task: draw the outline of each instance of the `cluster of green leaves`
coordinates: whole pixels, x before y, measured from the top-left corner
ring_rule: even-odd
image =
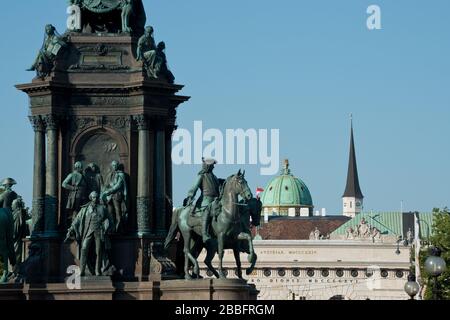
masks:
[[[441,299],[450,300],[450,212],[448,208],[441,209],[434,209],[433,212],[434,216],[433,229],[433,233],[429,240],[431,245],[439,248],[442,252],[441,257],[446,261],[447,267],[447,271],[442,274],[438,279],[438,285],[440,297]],[[421,274],[422,278],[426,286],[426,290],[424,293],[424,300],[431,300],[433,296],[432,289],[433,291],[433,279],[428,275],[425,269],[425,262],[430,253],[428,248],[424,248],[420,253],[419,260],[420,258]]]

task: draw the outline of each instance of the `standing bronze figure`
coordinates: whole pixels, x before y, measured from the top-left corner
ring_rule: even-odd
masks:
[[[12,204],[13,230],[13,235],[14,247],[16,258],[16,268],[20,263],[24,262],[24,252],[23,239],[30,235],[29,228],[27,222],[30,217],[29,216],[28,211],[22,198],[18,197]],[[19,271],[15,268],[14,272]]]
[[[3,273],[0,277],[0,283],[4,283],[8,282],[10,274],[8,270],[8,260],[14,268],[16,264],[16,258],[14,249],[13,228],[13,224],[11,212],[9,208],[0,208],[0,256],[3,269]]]
[[[128,190],[127,181],[125,173],[121,170],[121,166],[118,161],[113,161],[111,165],[112,171],[108,177],[106,185],[105,190],[100,198],[107,204],[109,212],[113,218],[115,223],[115,231],[120,232],[124,229],[124,225],[127,219],[127,206]]]
[[[96,192],[92,192],[89,198],[90,198],[91,202],[83,207],[82,208],[73,222],[71,227],[69,228],[65,242],[68,242],[72,236],[74,236],[79,246],[81,276],[85,276],[88,263],[89,256],[92,252],[91,249],[94,245],[95,251],[95,275],[99,276],[103,275],[102,266],[105,260],[105,255],[107,252],[109,245],[109,235],[113,230],[113,222],[111,217],[105,206],[101,205],[99,202],[99,196]]]
[[[87,181],[88,186],[89,194],[94,191],[98,193],[99,195],[103,191],[104,185],[104,183],[103,178],[98,167],[95,163],[90,163],[86,169],[85,172],[85,177]]]
[[[78,212],[83,204],[86,202],[88,185],[87,181],[83,173],[83,167],[81,162],[76,162],[74,166],[74,171],[63,181],[62,186],[65,189],[69,191],[68,200],[66,208],[69,212],[69,217],[72,219]]]

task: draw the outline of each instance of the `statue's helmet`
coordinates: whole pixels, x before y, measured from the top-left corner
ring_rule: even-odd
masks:
[[[17,183],[14,179],[10,178],[7,178],[5,179],[1,182],[2,187],[3,186],[10,187],[17,184]]]
[[[148,34],[153,34],[154,32],[154,28],[151,26],[149,26],[145,28],[145,33]]]

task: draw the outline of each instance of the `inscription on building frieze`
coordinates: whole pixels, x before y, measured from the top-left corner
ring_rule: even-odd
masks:
[[[45,96],[32,97],[30,100],[31,107],[39,107],[51,105],[52,101],[52,97],[49,95]]]
[[[71,98],[71,105],[80,107],[85,106],[118,106],[137,105],[143,103],[143,98],[141,97],[112,96],[76,96]]]
[[[277,250],[273,249],[275,250],[265,250],[261,251],[261,254],[268,255],[313,255],[317,254],[317,251],[315,250]]]

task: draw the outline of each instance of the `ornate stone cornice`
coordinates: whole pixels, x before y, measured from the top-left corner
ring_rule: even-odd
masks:
[[[29,116],[29,119],[32,126],[35,132],[43,132],[45,131],[45,127],[43,119],[42,120],[41,116]]]

